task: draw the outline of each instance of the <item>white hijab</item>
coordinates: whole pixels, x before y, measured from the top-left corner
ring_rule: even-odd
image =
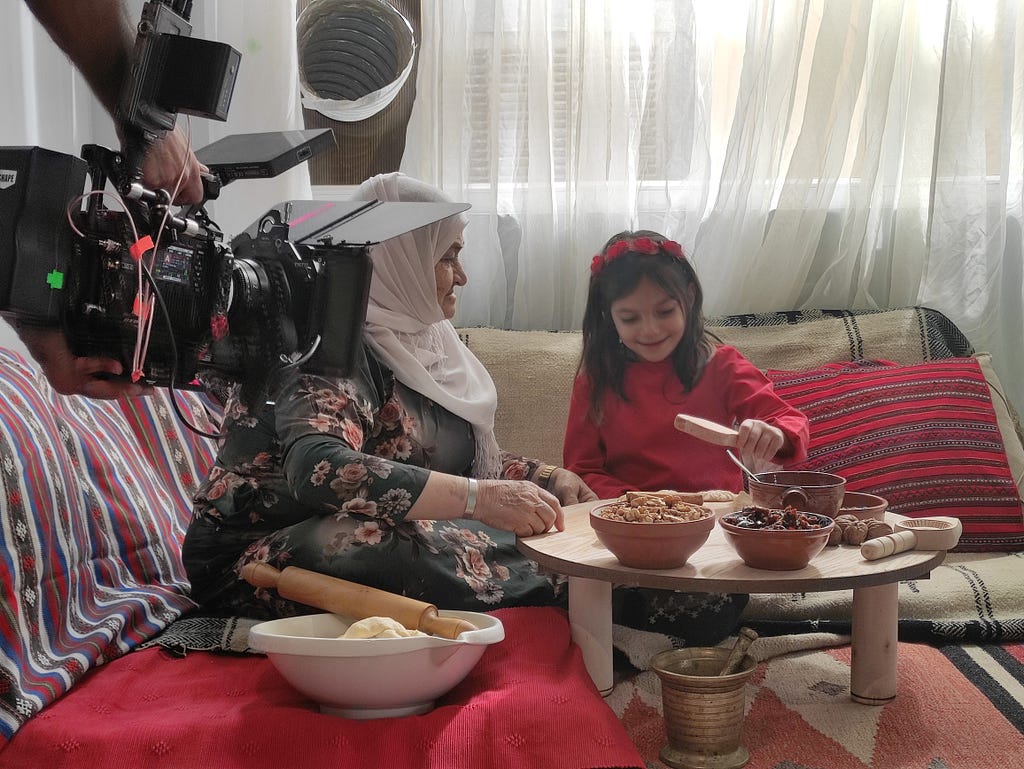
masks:
[[[493,431],[497,394],[493,381],[483,365],[460,339],[451,322],[445,318],[438,302],[434,267],[467,225],[466,216],[459,214],[390,239],[371,248],[373,271],[364,334],[369,345],[402,383],[472,424],[476,443],[473,475],[482,478],[498,477],[500,473],[500,455]],[[369,178],[357,190],[351,199],[389,202],[452,202],[450,198],[437,188],[400,173],[388,173]]]

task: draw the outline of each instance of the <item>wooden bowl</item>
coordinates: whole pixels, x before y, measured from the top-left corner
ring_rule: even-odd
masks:
[[[846,491],[837,515],[852,515],[859,520],[876,520],[883,521],[889,504],[886,499],[877,495],[864,492],[856,492]]]
[[[767,570],[798,570],[807,566],[811,559],[823,550],[835,525],[834,520],[827,516],[814,513],[804,513],[821,524],[819,529],[781,529],[747,528],[739,526],[734,522],[741,512],[736,512],[722,517],[718,522],[727,540],[747,566]]]
[[[709,509],[704,517],[693,521],[675,522],[632,522],[609,519],[600,515],[601,510],[619,503],[608,503],[595,506],[590,513],[590,522],[598,539],[623,565],[631,568],[653,570],[677,568],[685,565],[687,561],[708,539],[717,519]]]
[[[834,474],[815,471],[779,471],[759,473],[748,481],[750,495],[754,505],[772,509],[780,509],[789,506],[801,511],[815,513],[834,518],[838,513],[845,491],[845,478]]]

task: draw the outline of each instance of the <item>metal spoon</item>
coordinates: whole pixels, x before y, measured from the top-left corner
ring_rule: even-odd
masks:
[[[757,481],[758,479],[755,473],[749,470],[735,454],[730,449],[726,449],[726,452],[730,459],[742,470],[749,480]]]

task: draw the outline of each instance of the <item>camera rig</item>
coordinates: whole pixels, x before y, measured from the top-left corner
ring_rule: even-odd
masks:
[[[123,90],[118,110],[123,151],[85,144],[80,158],[38,147],[0,147],[0,312],[21,323],[62,328],[73,354],[116,358],[134,380],[152,386],[203,388],[208,381],[234,380],[260,389],[279,367],[298,365],[316,373],[349,374],[359,351],[371,276],[370,248],[376,243],[467,209],[465,204],[289,201],[272,208],[229,244],[204,208],[233,179],[274,176],[334,144],[330,129],[230,136],[196,153],[210,168],[203,202],[173,213],[167,191],[146,189],[141,180],[141,163],[148,147],[174,125],[177,111],[225,120],[239,60],[237,51],[221,44],[188,39],[187,2],[146,2],[139,27],[131,78]],[[119,201],[116,209],[105,205],[111,194]]]

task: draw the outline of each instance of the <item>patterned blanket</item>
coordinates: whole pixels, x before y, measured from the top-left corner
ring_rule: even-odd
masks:
[[[1011,553],[953,553],[925,579],[902,582],[899,589],[899,636],[901,641],[919,641],[939,644],[954,643],[1024,641],[1024,592],[1020,588],[1020,576],[1024,568],[1024,552]],[[852,608],[852,590],[819,593],[753,595],[743,614],[743,622],[763,635],[816,632],[849,633]]]

